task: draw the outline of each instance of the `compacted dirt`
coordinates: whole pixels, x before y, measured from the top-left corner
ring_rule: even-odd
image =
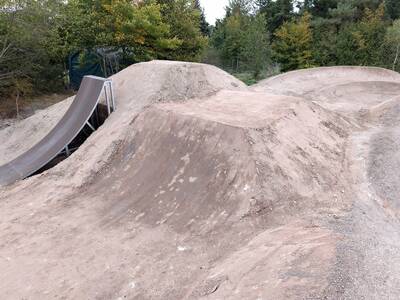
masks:
[[[117,98],[117,111],[70,157],[48,171],[10,186],[0,188],[0,298],[5,299],[397,299],[400,295],[400,243],[398,215],[399,174],[400,105],[396,96],[400,89],[400,74],[381,69],[340,67],[315,69],[292,72],[269,79],[250,88],[217,68],[199,64],[155,61],[132,66],[113,77]],[[67,108],[71,100],[66,101],[0,131],[1,163],[11,160],[44,136]],[[31,133],[27,130],[33,124],[37,127]]]
[[[260,91],[264,89],[273,93],[280,91],[286,94],[293,94],[313,101],[328,109],[338,112],[356,125],[349,137],[346,155],[352,178],[353,194],[351,199],[352,207],[346,214],[331,225],[343,237],[337,248],[337,258],[336,269],[324,297],[328,299],[396,299],[400,297],[400,258],[399,211],[400,179],[397,171],[400,161],[399,150],[400,92],[400,74],[386,70],[374,68],[334,67],[291,72],[265,81],[252,88]],[[281,88],[284,81],[289,86],[287,90]]]

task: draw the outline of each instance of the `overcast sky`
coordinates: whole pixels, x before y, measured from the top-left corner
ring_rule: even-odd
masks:
[[[220,19],[224,17],[225,13],[225,9],[224,11],[225,6],[229,3],[229,0],[200,0],[201,3],[205,11],[206,17],[208,22],[213,25],[215,24],[216,19]]]

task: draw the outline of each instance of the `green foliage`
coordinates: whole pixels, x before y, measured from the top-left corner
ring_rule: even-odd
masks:
[[[54,59],[52,52],[54,46],[50,42],[51,31],[48,29],[54,27],[54,21],[53,16],[58,13],[63,5],[61,1],[36,1],[21,0],[17,1],[2,1],[2,8],[0,12],[0,94],[4,97],[15,97],[19,98],[20,95],[31,93],[33,88],[48,91],[52,91],[58,88],[62,83],[63,66],[61,62]]]
[[[222,62],[225,67],[236,72],[245,71],[251,72],[256,79],[270,62],[270,57],[269,34],[266,28],[265,16],[261,14],[255,15],[250,15],[249,12],[248,2],[232,1],[228,7],[227,16],[222,22],[217,22],[215,29],[212,36],[212,44],[219,51]]]
[[[399,63],[400,51],[400,19],[398,19],[389,27],[387,28],[384,40],[383,49],[385,65],[388,68],[399,71],[400,69]]]
[[[261,0],[257,2],[259,9],[260,13],[264,14],[266,19],[268,31],[273,35],[278,28],[285,22],[291,20],[294,15],[293,5],[294,1],[292,0]]]
[[[322,18],[318,18],[312,22],[313,42],[312,48],[313,56],[316,65],[325,66],[331,66],[337,64],[337,41],[338,37],[337,32],[337,23],[333,20],[326,19]]]
[[[255,79],[257,80],[262,72],[271,62],[271,56],[269,44],[269,34],[266,30],[266,23],[264,15],[261,14],[256,16],[251,17],[243,35],[243,47],[241,51],[241,55],[244,62],[246,66],[246,69],[251,71]]]
[[[227,7],[226,8],[226,17],[237,14],[248,15],[250,12],[252,8],[252,1],[250,0],[229,0],[229,3]]]
[[[233,73],[232,75],[234,76],[243,82],[247,85],[249,86],[253,85],[257,83],[260,75],[256,78],[252,72],[243,72],[239,73]]]
[[[62,88],[67,73],[66,62],[70,54],[78,51],[83,55],[100,49],[107,52],[118,53],[123,67],[132,63],[156,59],[199,61],[207,54],[206,59],[232,72],[242,74],[248,83],[266,75],[277,62],[283,71],[320,65],[368,65],[388,67],[398,70],[400,51],[400,0],[230,0],[225,16],[212,27],[208,25],[199,0],[144,0],[140,1],[124,0],[0,0],[0,96],[5,97],[18,97],[27,93],[52,91]]]
[[[399,18],[400,16],[400,1],[398,0],[385,0],[385,8],[386,12],[390,19],[395,20]]]
[[[275,33],[276,39],[272,46],[274,53],[274,57],[281,65],[282,71],[286,71],[311,67],[315,65],[313,58],[312,47],[312,34],[310,24],[311,14],[306,13],[298,20],[284,23]]]
[[[183,41],[176,37],[171,37],[170,30],[170,25],[164,22],[161,12],[161,6],[151,1],[145,4],[137,5],[128,0],[103,0],[93,1],[71,0],[67,11],[67,19],[69,23],[59,29],[64,31],[62,36],[68,39],[63,43],[69,45],[76,50],[103,48],[111,47],[122,51],[124,60],[129,63],[144,61],[166,56],[181,45]]]
[[[162,4],[161,9],[163,20],[169,26],[170,30],[169,37],[177,39],[181,42],[174,51],[170,51],[164,56],[159,57],[176,60],[193,61],[199,61],[208,43],[208,38],[203,35],[201,31],[202,21],[202,12],[198,7],[194,1],[189,0],[159,0],[158,2]]]
[[[346,26],[339,32],[337,44],[337,55],[339,64],[356,65],[364,65],[379,66],[382,61],[382,47],[384,40],[386,28],[384,20],[384,6],[382,3],[375,11],[368,8],[365,9],[361,21]]]
[[[153,59],[168,59],[192,61],[199,61],[208,43],[207,32],[208,26],[198,0],[145,0],[141,1],[121,0],[43,0],[39,1],[21,0],[0,0],[0,95],[26,94],[31,91],[42,92],[57,90],[63,87],[66,70],[66,62],[70,54],[77,51],[84,53],[99,49],[120,53],[122,66]]]
[[[247,25],[248,16],[240,10],[236,9],[229,8],[228,13],[226,18],[221,22],[217,22],[213,35],[213,39],[212,42],[215,48],[219,50],[222,62],[226,66],[232,69],[239,69],[240,56],[243,44],[244,34],[244,29]]]
[[[315,17],[326,18],[329,16],[330,12],[332,9],[336,9],[338,4],[338,0],[305,0],[301,8],[303,11],[307,11]]]
[[[149,0],[136,4],[129,0],[100,0],[94,1],[70,0],[68,7],[66,20],[71,20],[61,27],[65,40],[64,44],[70,45],[76,49],[90,49],[102,47],[110,47],[122,50],[125,64],[129,64],[154,59],[169,59],[193,61],[198,61],[207,45],[207,39],[201,32],[202,26],[206,26],[204,16],[197,2],[189,0]]]
[[[194,0],[194,8],[198,10],[200,13],[200,29],[201,33],[205,36],[209,36],[210,34],[210,26],[206,20],[204,9],[201,7],[200,2],[199,0]]]

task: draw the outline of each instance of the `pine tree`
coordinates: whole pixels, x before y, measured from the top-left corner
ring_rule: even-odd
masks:
[[[398,0],[385,0],[386,10],[387,15],[393,20],[398,19],[400,16],[400,1]]]
[[[385,7],[383,3],[375,10],[367,8],[363,11],[362,19],[358,22],[349,24],[341,29],[338,36],[337,48],[338,64],[355,65],[364,65],[377,66],[382,63],[382,46],[384,42],[385,32],[386,27],[384,19],[385,11]]]
[[[294,0],[264,0],[258,3],[260,12],[264,14],[266,18],[267,26],[268,31],[273,35],[278,27],[279,28],[284,22],[290,21],[294,14]]]
[[[302,8],[304,11],[308,11],[310,13],[315,17],[319,17],[324,18],[328,17],[329,15],[330,10],[337,8],[338,0],[305,0]]]
[[[298,20],[284,23],[276,32],[275,35],[276,39],[272,46],[274,57],[281,65],[282,71],[288,71],[297,69],[308,68],[314,66],[312,47],[312,34],[310,25],[311,17],[310,13],[306,13]]]
[[[205,15],[204,10],[201,5],[199,0],[194,0],[194,6],[199,12],[200,10],[200,30],[204,36],[209,36],[210,34],[210,26],[206,19]]]

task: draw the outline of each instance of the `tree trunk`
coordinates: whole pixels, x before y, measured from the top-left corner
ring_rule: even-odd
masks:
[[[17,118],[19,118],[20,117],[19,112],[19,104],[20,92],[18,88],[16,91],[16,97],[15,101],[16,107]]]
[[[400,48],[400,42],[397,46],[395,59],[394,60],[392,69],[393,69],[394,72],[399,56]]]
[[[107,71],[106,58],[104,54],[103,59],[103,69],[104,77],[107,78]]]

